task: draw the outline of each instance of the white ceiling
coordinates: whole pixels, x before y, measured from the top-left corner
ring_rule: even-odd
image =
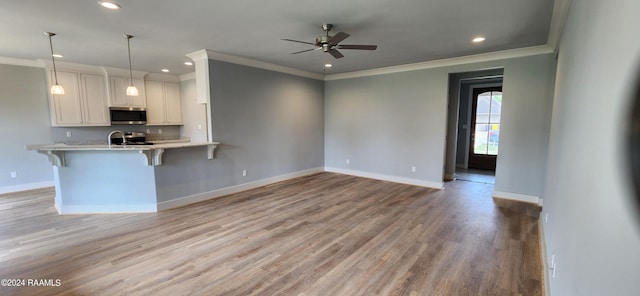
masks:
[[[169,68],[173,74],[193,73],[193,68],[182,64],[189,59],[184,55],[203,49],[244,57],[320,74],[334,74],[547,44],[554,0],[329,0],[317,1],[295,0],[246,0],[224,1],[198,0],[116,0],[123,8],[115,11],[102,8],[96,0],[5,0],[0,6],[0,57],[27,59],[50,59],[48,39],[43,32],[48,31],[59,34],[53,38],[54,51],[65,56],[60,61],[124,68],[128,68],[126,40],[122,34],[130,34],[136,36],[131,40],[132,60],[134,70],[159,73],[161,68]],[[345,57],[337,60],[327,53],[315,51],[294,55],[289,53],[311,48],[307,45],[279,40],[285,38],[314,42],[315,37],[323,34],[322,23],[331,23],[335,26],[331,33],[342,31],[352,35],[340,44],[378,44],[377,51],[341,50]],[[470,39],[483,34],[487,39],[483,44],[473,44]],[[323,65],[328,61],[335,66],[325,72]]]

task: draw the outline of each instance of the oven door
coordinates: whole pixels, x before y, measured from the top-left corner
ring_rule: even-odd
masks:
[[[111,125],[139,125],[146,124],[147,120],[146,109],[142,108],[115,107],[114,107],[110,108]]]

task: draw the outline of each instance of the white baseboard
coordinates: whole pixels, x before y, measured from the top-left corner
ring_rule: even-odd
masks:
[[[437,189],[444,189],[444,182],[436,182],[395,176],[373,173],[365,172],[361,171],[349,170],[339,168],[329,167],[325,167],[324,171],[367,178],[406,184],[425,187]]]
[[[41,189],[55,186],[54,182],[52,181],[48,181],[46,182],[40,182],[23,184],[8,186],[4,186],[0,187],[0,195],[3,194],[13,193],[18,192],[30,190]]]
[[[493,191],[492,195],[494,198],[505,199],[524,202],[538,204],[536,205],[542,206],[543,202],[542,198],[535,196],[522,194],[507,192],[497,191]]]
[[[63,205],[60,207],[56,205],[56,208],[61,215],[78,214],[111,214],[134,213],[152,213],[157,212],[157,204],[137,204],[133,205],[121,204],[115,204],[113,205]]]
[[[543,271],[543,283],[545,291],[545,295],[551,295],[549,281],[549,263],[547,259],[547,254],[546,241],[544,227],[545,223],[540,219],[538,220],[539,234],[539,244],[541,251],[541,256]],[[541,214],[542,216],[542,211]]]
[[[290,179],[304,176],[322,172],[325,170],[321,167],[286,174],[269,178],[246,183],[197,194],[189,196],[187,196],[158,203],[158,211],[165,210],[203,201],[247,190],[264,186],[278,182]]]

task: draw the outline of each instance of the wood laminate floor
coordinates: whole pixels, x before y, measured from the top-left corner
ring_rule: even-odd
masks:
[[[0,287],[0,295],[345,295],[542,295],[542,272],[537,223],[539,209],[502,201],[494,202],[491,197],[492,185],[460,181],[448,182],[444,191],[330,173],[320,173],[180,208],[152,214],[58,215],[53,208],[53,192],[20,194],[0,197],[0,279],[45,279],[60,280],[60,287]]]

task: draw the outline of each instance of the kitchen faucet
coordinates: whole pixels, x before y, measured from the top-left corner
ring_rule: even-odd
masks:
[[[115,131],[110,132],[108,136],[108,147],[111,148],[112,141],[111,140],[111,136],[116,133],[120,133],[122,136],[122,143],[124,144],[126,143],[125,134],[121,131],[117,130],[113,130]]]

